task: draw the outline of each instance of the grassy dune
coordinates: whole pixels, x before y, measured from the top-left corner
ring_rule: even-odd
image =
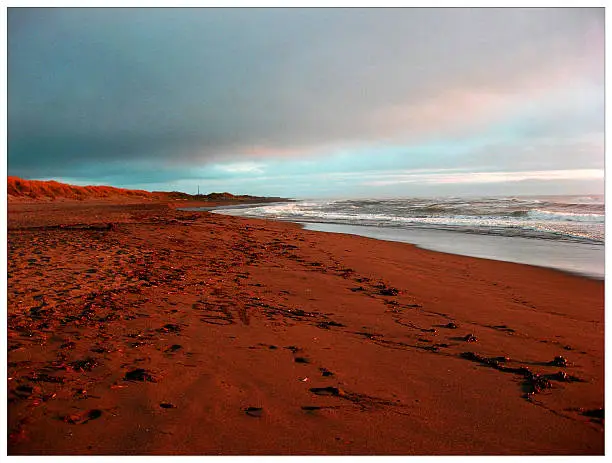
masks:
[[[204,195],[192,195],[181,192],[151,192],[143,190],[134,190],[105,186],[79,186],[62,183],[52,180],[46,181],[21,179],[10,175],[7,179],[7,192],[9,201],[40,201],[73,200],[79,201],[94,200],[157,200],[161,201],[176,200],[230,201],[237,200],[249,200],[258,199],[258,197],[246,195],[235,195],[228,193],[212,193]]]

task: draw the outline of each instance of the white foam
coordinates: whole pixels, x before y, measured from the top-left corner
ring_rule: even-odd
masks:
[[[566,201],[554,203],[549,197],[546,201],[533,199],[481,198],[470,201],[458,198],[434,199],[350,200],[301,201],[286,203],[263,204],[246,207],[215,210],[224,214],[300,222],[312,222],[411,228],[444,227],[471,232],[516,235],[522,233],[530,237],[545,237],[558,240],[585,239],[604,243],[604,214],[583,211],[585,205],[573,205]],[[543,208],[542,203],[555,206]]]
[[[578,213],[553,211],[537,209],[528,212],[528,216],[535,219],[544,218],[549,220],[570,221],[587,222],[604,223],[605,214],[589,213]]]

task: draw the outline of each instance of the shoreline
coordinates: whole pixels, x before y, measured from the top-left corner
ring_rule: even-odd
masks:
[[[9,454],[223,455],[515,455],[604,454],[603,398],[604,394],[604,282],[533,266],[442,253],[396,242],[305,230],[293,223],[235,217],[206,212],[185,212],[163,205],[20,206],[8,203],[8,240]]]
[[[331,224],[316,222],[308,222],[304,224],[304,228],[308,230],[317,231],[325,233],[335,233],[366,237],[379,240],[393,242],[399,242],[412,245],[420,249],[447,254],[501,262],[511,263],[529,266],[556,271],[570,275],[601,281],[605,281],[605,273],[594,273],[575,271],[563,268],[545,264],[538,265],[533,263],[523,262],[512,260],[506,260],[499,258],[480,256],[468,253],[464,251],[439,250],[435,244],[421,244],[409,241],[404,241],[381,238],[365,234],[324,230],[324,228]],[[494,238],[503,240],[509,238],[500,236],[474,234],[473,236],[481,237],[481,236]],[[464,233],[460,231],[452,232],[445,231],[441,233],[459,234]],[[364,225],[356,225],[353,227],[369,227]],[[523,240],[530,240],[533,238],[517,238]],[[563,243],[564,246],[568,246],[568,243]],[[429,233],[429,230],[424,231]]]
[[[305,230],[361,236],[384,241],[411,244],[421,249],[450,254],[502,262],[508,262],[550,269],[574,275],[597,280],[605,281],[604,244],[575,243],[551,240],[544,240],[518,236],[514,237],[482,233],[470,233],[459,230],[455,231],[420,228],[414,230],[399,228],[380,227],[369,225],[308,221],[295,221],[274,218],[252,217],[237,215],[236,217],[250,218],[297,224]],[[210,212],[225,215],[233,215],[215,211],[228,210],[224,205],[209,208]],[[558,255],[549,252],[558,249]],[[556,257],[556,261],[550,261],[551,257]],[[581,250],[573,252],[572,248]],[[439,235],[434,240],[433,235]],[[542,250],[545,246],[549,249]]]

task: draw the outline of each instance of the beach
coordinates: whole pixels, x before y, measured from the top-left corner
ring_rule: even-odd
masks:
[[[604,455],[604,282],[551,269],[437,252],[406,244],[344,234],[305,230],[297,224],[182,210],[186,202],[65,202],[8,203],[8,452],[15,455]]]
[[[410,243],[426,249],[448,253],[550,268],[604,280],[605,210],[604,199],[602,195],[544,196],[450,197],[413,198],[305,199],[288,202],[230,205],[215,208],[214,212],[242,217],[270,219],[300,223],[308,230],[352,234],[383,240]]]

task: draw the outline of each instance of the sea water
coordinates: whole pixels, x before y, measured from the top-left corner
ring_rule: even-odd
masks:
[[[385,240],[411,243],[427,249],[463,255],[548,267],[598,278],[604,278],[604,196],[588,196],[561,196],[466,198],[456,197],[434,198],[354,199],[302,200],[293,202],[246,205],[216,208],[213,212],[230,215],[279,220],[303,223],[308,230],[355,234]]]

